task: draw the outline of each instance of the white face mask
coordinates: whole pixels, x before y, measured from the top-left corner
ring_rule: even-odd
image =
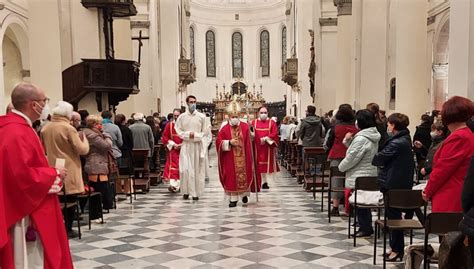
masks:
[[[230,124],[233,126],[239,125],[237,124],[240,122],[239,118],[231,118],[230,120]]]
[[[40,114],[39,112],[35,110],[35,111],[39,116],[39,120],[42,120],[43,121],[47,119],[50,113],[49,103],[48,105],[48,103],[43,107],[38,103],[37,102],[38,106],[42,107],[42,110]]]
[[[436,131],[432,131],[431,133],[430,131],[431,138],[435,139],[433,138],[437,137],[437,132]]]
[[[265,120],[268,119],[268,114],[260,114],[260,118],[261,120]]]
[[[188,104],[188,108],[190,113],[193,113],[194,112],[196,108],[196,104],[194,103],[192,104]]]

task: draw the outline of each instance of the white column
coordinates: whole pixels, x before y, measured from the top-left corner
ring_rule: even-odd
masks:
[[[474,2],[463,0],[452,0],[450,4],[450,17],[449,50],[449,74],[448,83],[449,87],[448,92],[448,96],[453,96],[458,95],[474,99],[474,25]]]
[[[430,96],[428,90],[429,86],[426,79],[426,61],[427,24],[426,20],[427,14],[427,1],[396,1],[396,30],[395,66],[396,88],[396,92],[395,111],[408,115],[411,122],[409,128],[413,132],[421,115],[429,109],[429,104]]]
[[[337,42],[337,70],[338,80],[335,97],[336,106],[344,103],[353,104],[355,96],[355,85],[351,79],[354,79],[353,70],[353,64],[354,42],[353,43],[354,27],[352,17],[352,0],[333,0],[338,9]]]
[[[50,0],[46,1],[28,0],[29,19],[28,23],[29,27],[29,37],[31,82],[42,88],[53,104],[62,99],[62,74],[61,51],[59,15],[58,1],[54,1]]]

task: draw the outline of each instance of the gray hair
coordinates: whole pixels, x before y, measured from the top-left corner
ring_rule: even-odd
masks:
[[[52,115],[66,117],[70,120],[72,117],[73,110],[73,106],[69,103],[64,101],[59,101],[56,107],[52,109]]]
[[[136,121],[143,121],[144,117],[144,114],[142,113],[136,113],[133,115],[133,119]]]

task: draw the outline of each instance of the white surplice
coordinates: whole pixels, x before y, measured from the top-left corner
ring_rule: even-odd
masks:
[[[193,197],[198,197],[202,195],[204,189],[207,152],[207,148],[211,142],[212,138],[210,122],[205,115],[199,112],[195,111],[191,113],[187,111],[178,117],[175,125],[175,129],[177,133],[183,140],[180,152],[179,166],[181,185],[181,194],[188,194]],[[190,133],[194,132],[194,138],[190,139]]]

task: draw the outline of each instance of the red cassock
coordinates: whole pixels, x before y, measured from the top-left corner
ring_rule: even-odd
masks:
[[[41,240],[44,251],[44,269],[67,269],[73,267],[66,231],[57,194],[47,194],[57,175],[56,170],[50,167],[46,158],[44,150],[37,136],[34,131],[21,116],[10,112],[7,116],[0,117],[0,234],[0,268],[5,269],[14,269],[13,246],[9,233],[9,229],[24,217],[29,216],[33,223]]]
[[[424,191],[427,196],[431,198],[432,204],[432,212],[462,212],[461,199],[462,190],[472,156],[474,155],[474,133],[467,127],[453,131],[437,150],[433,162],[433,169],[426,187]]]
[[[276,161],[276,150],[278,147],[279,140],[278,135],[278,129],[276,124],[273,120],[269,119],[263,121],[259,119],[252,121],[252,125],[254,129],[255,133],[254,145],[256,150],[256,155],[258,171],[260,173],[270,173],[279,172],[279,168]],[[260,141],[265,135],[275,142],[271,145],[266,142],[262,145]]]
[[[252,155],[251,140],[248,123],[240,122],[239,126],[232,126],[229,124],[224,125],[219,132],[216,140],[216,144],[218,156],[219,173],[220,181],[224,189],[228,193],[241,193],[250,191],[255,192],[255,184],[253,180],[255,175],[253,168],[255,164]],[[231,146],[229,151],[222,150],[222,144],[224,140],[239,139],[239,147]],[[257,189],[259,192],[261,183],[260,176],[257,179]]]
[[[171,148],[173,149],[167,151],[167,157],[163,177],[165,180],[174,179],[176,180],[180,178],[179,173],[179,163],[180,149]],[[172,141],[177,144],[181,144],[183,141],[178,135],[175,130],[175,122],[169,122],[166,126],[163,133],[162,138],[162,142],[165,149],[169,141]]]

